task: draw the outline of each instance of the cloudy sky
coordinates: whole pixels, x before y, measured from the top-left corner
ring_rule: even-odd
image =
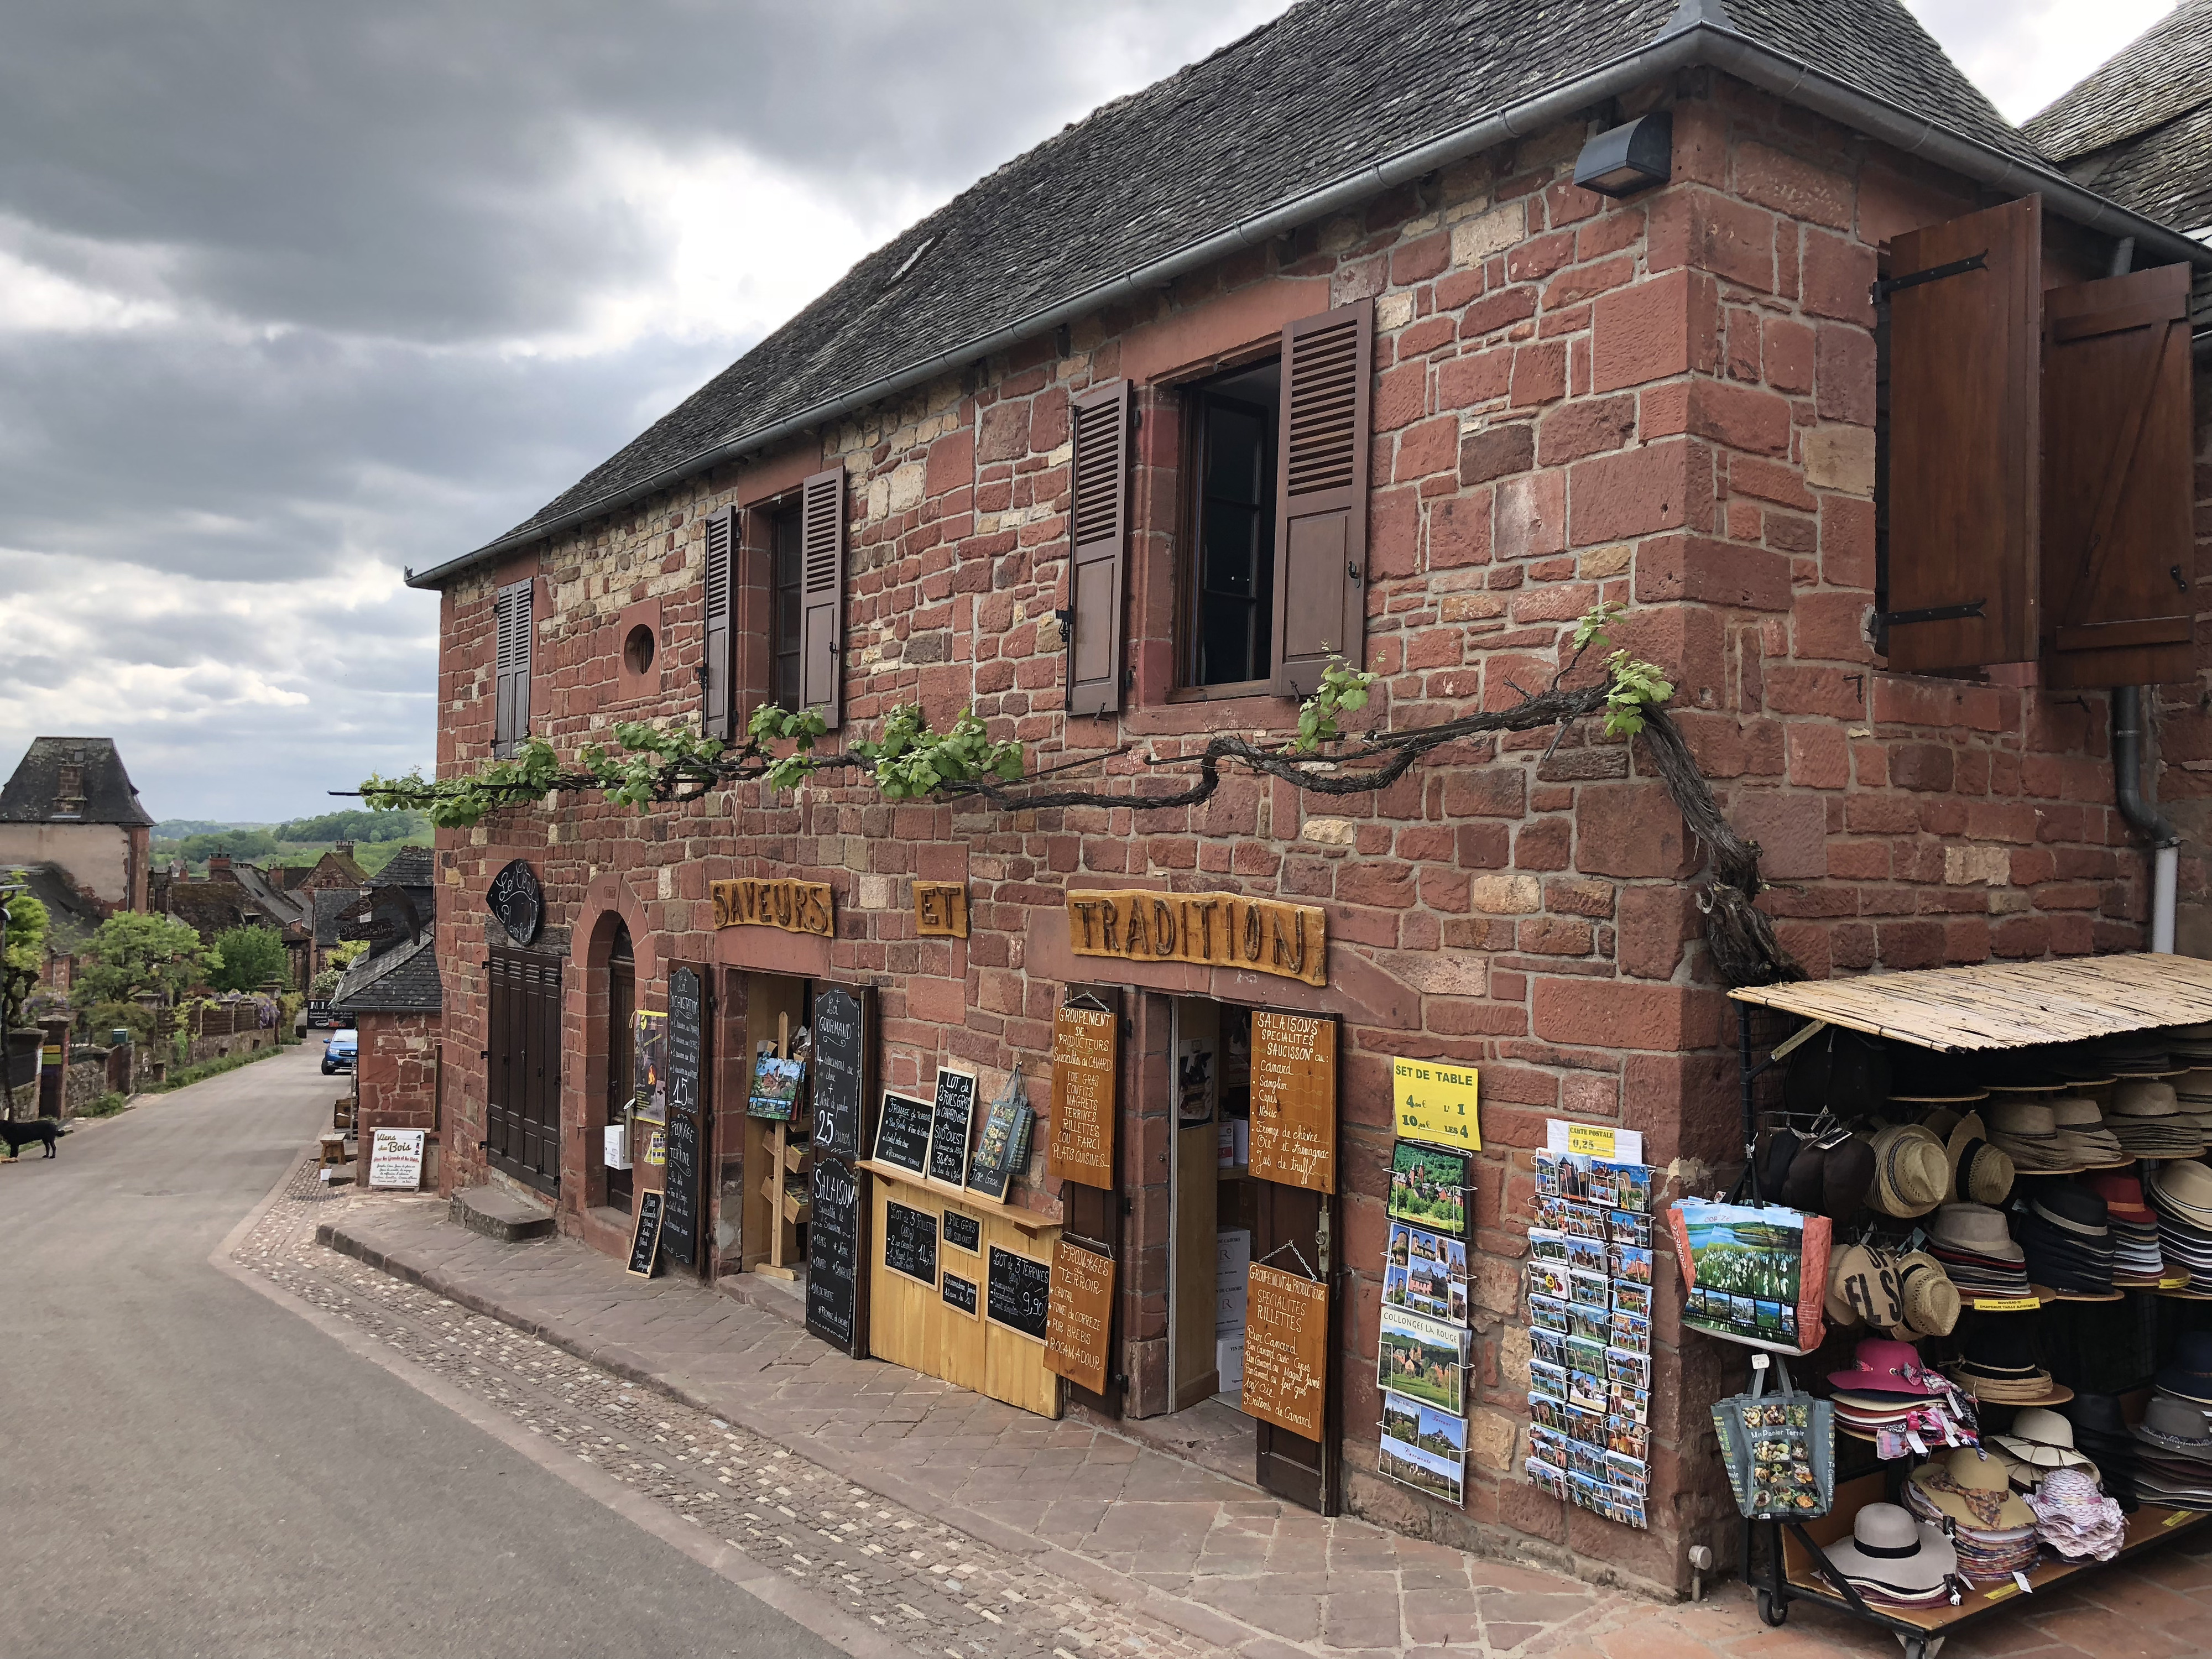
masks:
[[[922,0],[796,7],[776,0],[0,0],[0,767],[36,733],[113,734],[155,815],[258,821],[324,810],[324,791],[429,759],[436,605],[399,577],[479,544],[532,513],[902,225],[1063,123],[1227,41],[1281,8],[1281,0],[1103,0],[1090,6]],[[1915,11],[2010,117],[2031,113],[2169,9],[2165,0],[1912,0]],[[994,95],[965,96],[981,56]]]

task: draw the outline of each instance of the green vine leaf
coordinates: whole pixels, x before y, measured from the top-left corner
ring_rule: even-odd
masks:
[[[1342,736],[1339,715],[1358,711],[1367,705],[1376,676],[1372,672],[1352,670],[1340,658],[1332,658],[1324,668],[1322,680],[1315,693],[1302,703],[1298,713],[1297,735],[1288,746],[1292,753],[1311,754]]]

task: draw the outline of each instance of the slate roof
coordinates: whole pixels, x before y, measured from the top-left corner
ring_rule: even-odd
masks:
[[[434,857],[432,849],[420,847],[406,847],[397,853],[377,876],[369,878],[369,886],[394,885],[410,887],[435,888]]]
[[[268,872],[255,866],[234,862],[229,872],[238,885],[245,890],[258,908],[282,927],[297,924],[305,920],[306,910],[299,897],[283,891],[270,878]]]
[[[318,945],[328,948],[343,941],[339,925],[343,913],[350,908],[361,896],[362,889],[320,889],[301,897],[313,897],[313,936]]]
[[[634,489],[675,482],[703,457],[1096,291],[1231,226],[1600,70],[1691,23],[1722,27],[1947,129],[1987,150],[2039,167],[2042,161],[1896,0],[1303,0],[1271,22],[1146,89],[1108,104],[997,170],[861,261],[829,291],[493,547],[509,544]],[[470,555],[410,580],[429,586],[478,556]]]
[[[2138,212],[2193,233],[2212,226],[2212,0],[2187,1],[2025,125],[2027,133],[2079,182]]]
[[[84,804],[76,815],[59,822],[149,826],[155,822],[140,803],[112,739],[96,737],[40,737],[34,738],[4,787],[0,787],[0,822],[35,823],[52,821],[64,765],[81,764]]]
[[[366,1012],[440,1012],[442,1009],[442,988],[432,935],[426,934],[420,941],[364,960],[343,974],[331,998],[332,1011],[352,1014]]]
[[[20,878],[31,896],[44,903],[48,917],[46,939],[49,950],[71,955],[83,946],[104,918],[101,906],[79,890],[71,874],[58,864],[48,862],[21,866],[7,866],[6,875]]]

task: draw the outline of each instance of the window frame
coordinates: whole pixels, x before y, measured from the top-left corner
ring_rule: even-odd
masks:
[[[1207,390],[1212,384],[1282,360],[1279,335],[1270,335],[1235,351],[1220,355],[1182,374],[1155,385],[1154,390],[1176,398],[1180,415],[1175,527],[1169,550],[1169,576],[1173,586],[1170,657],[1173,667],[1165,702],[1174,704],[1262,701],[1274,704],[1285,701],[1273,688],[1273,666],[1279,646],[1269,615],[1267,672],[1261,678],[1209,685],[1194,683],[1198,662],[1198,603],[1203,528],[1205,423],[1197,416],[1209,398],[1236,404],[1243,401]],[[1269,524],[1270,611],[1274,568],[1279,562],[1280,514],[1278,497],[1279,394],[1275,421],[1264,423],[1268,477],[1263,489],[1262,508]],[[1245,404],[1243,407],[1265,411],[1265,405]]]

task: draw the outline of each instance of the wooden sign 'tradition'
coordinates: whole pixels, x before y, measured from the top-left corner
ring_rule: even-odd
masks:
[[[1317,987],[1327,984],[1326,913],[1318,908],[1228,894],[1183,894],[1144,890],[1073,891],[1066,898],[1071,943],[1074,954],[1136,961],[1172,961],[1200,965],[1233,967],[1294,979]]]

